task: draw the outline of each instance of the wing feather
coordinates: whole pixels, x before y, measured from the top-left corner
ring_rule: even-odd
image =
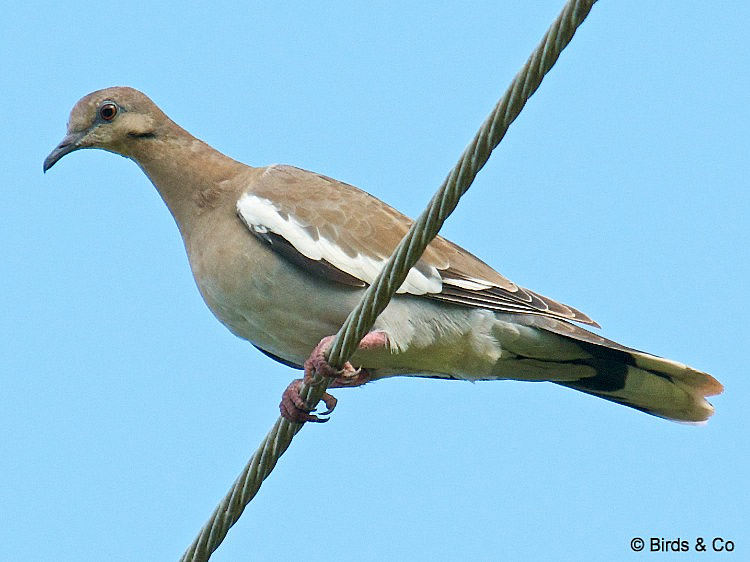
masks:
[[[268,167],[237,201],[237,212],[252,234],[290,261],[312,273],[338,283],[363,287],[372,283],[397,245],[406,233],[413,221],[376,198],[357,188],[321,175],[289,166],[275,165]],[[513,313],[530,313],[599,326],[588,316],[573,308],[516,285],[470,253],[439,235],[428,247],[397,292],[422,296],[460,305]]]

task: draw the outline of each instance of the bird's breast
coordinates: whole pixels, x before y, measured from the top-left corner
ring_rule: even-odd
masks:
[[[319,340],[337,331],[348,313],[356,304],[362,290],[325,281],[288,262],[250,234],[238,220],[221,222],[224,226],[208,224],[185,241],[192,271],[201,294],[214,315],[234,334],[285,360],[302,364]]]

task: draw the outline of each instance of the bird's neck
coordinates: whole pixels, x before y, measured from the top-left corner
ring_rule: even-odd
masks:
[[[230,193],[237,182],[228,181],[250,168],[219,152],[172,123],[168,130],[159,131],[153,138],[144,138],[129,156],[138,163],[157,189],[173,216],[183,236],[192,228],[197,220],[211,210],[226,204],[232,196],[231,205],[235,205],[237,194]]]

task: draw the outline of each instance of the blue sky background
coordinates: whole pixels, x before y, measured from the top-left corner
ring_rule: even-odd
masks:
[[[0,279],[0,540],[6,560],[175,560],[189,544],[277,416],[280,393],[297,373],[269,360],[214,321],[194,286],[177,230],[153,187],[133,163],[102,151],[82,151],[67,157],[44,177],[41,161],[63,136],[70,107],[92,89],[128,84],[146,92],[178,123],[228,155],[253,165],[287,163],[324,173],[368,190],[412,216],[419,212],[559,11],[563,0],[459,3],[230,3],[71,2],[13,4],[0,22],[3,75],[0,147],[3,164],[2,275]],[[340,404],[329,425],[305,427],[212,560],[324,559],[329,560],[638,560],[658,555],[630,552],[630,538],[728,538],[737,543],[734,555],[704,553],[699,559],[746,559],[750,550],[748,400],[748,161],[748,2],[599,2],[442,232],[520,284],[578,307],[602,323],[604,336],[711,371],[727,388],[714,402],[718,413],[704,428],[672,423],[550,384],[506,382],[472,384],[402,379],[336,392]]]

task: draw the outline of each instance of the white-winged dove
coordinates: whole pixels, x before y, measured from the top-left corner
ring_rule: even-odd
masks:
[[[232,333],[247,340],[268,355],[290,366],[302,366],[322,339],[336,332],[410,226],[410,219],[362,190],[319,174],[284,165],[253,168],[225,156],[176,125],[145,94],[128,87],[113,87],[87,94],[71,110],[67,135],[43,162],[45,172],[67,153],[84,148],[100,148],[133,159],[155,185],[179,227],[198,288],[210,309]],[[619,345],[570,322],[597,325],[588,315],[514,284],[473,255],[439,236],[432,242],[351,360],[361,371],[338,371],[339,384],[357,383],[398,375],[470,380],[509,379],[552,382],[669,419],[702,422],[714,412],[704,397],[720,393],[723,386],[711,376],[682,364]],[[297,421],[317,419],[295,397],[282,403],[282,413]]]

